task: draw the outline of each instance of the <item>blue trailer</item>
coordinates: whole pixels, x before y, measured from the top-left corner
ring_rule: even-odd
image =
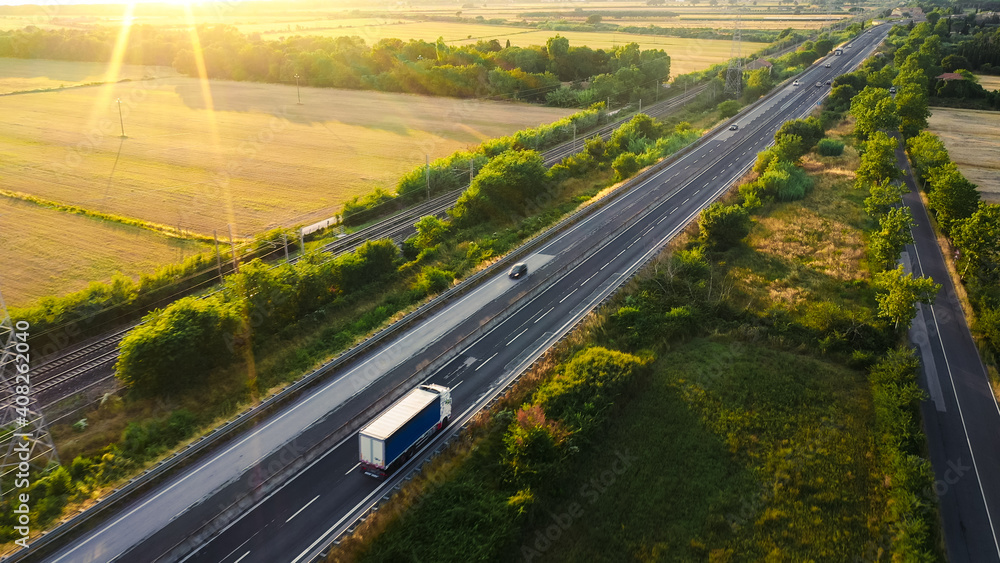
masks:
[[[409,392],[367,425],[359,432],[360,466],[363,472],[377,476],[386,476],[403,464],[422,445],[431,437],[447,425],[451,412],[450,388],[438,385],[422,385]]]

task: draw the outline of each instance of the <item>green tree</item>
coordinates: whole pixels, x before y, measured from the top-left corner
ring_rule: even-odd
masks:
[[[864,204],[865,210],[868,215],[874,219],[879,220],[891,209],[902,203],[902,197],[906,192],[904,186],[888,180],[883,181],[870,185],[870,195],[865,199]]]
[[[637,172],[640,166],[635,154],[630,152],[625,152],[618,155],[612,163],[612,168],[615,173],[615,181],[620,181],[629,178]]]
[[[735,205],[725,205],[720,202],[715,202],[700,213],[699,224],[702,239],[709,248],[717,250],[725,250],[740,243],[750,232],[752,221],[747,211],[743,207]]]
[[[930,115],[926,90],[918,84],[908,84],[899,89],[895,99],[900,120],[899,130],[906,139],[917,135],[929,125],[927,119]]]
[[[896,163],[895,150],[898,144],[896,139],[881,131],[876,131],[863,146],[864,150],[856,174],[855,187],[862,189],[886,181],[898,179],[902,174]]]
[[[927,181],[930,170],[944,165],[951,162],[947,149],[937,136],[927,131],[924,131],[914,137],[907,139],[906,144],[916,172],[922,181]]]
[[[889,269],[898,259],[905,245],[913,242],[911,229],[914,224],[910,211],[905,207],[892,207],[879,220],[879,228],[872,233],[869,245],[873,259],[874,265],[881,269]]]
[[[725,100],[718,105],[720,119],[728,119],[736,115],[739,111],[741,107],[738,101],[732,100]]]
[[[785,122],[778,130],[775,135],[776,142],[781,137],[787,135],[798,135],[801,139],[806,150],[807,151],[813,148],[824,136],[824,132],[819,120],[814,117],[810,117],[806,119],[796,119]]]
[[[816,146],[818,154],[822,156],[842,156],[845,146],[844,142],[833,139],[825,138],[819,141]]]
[[[616,155],[622,152],[628,151],[630,146],[638,140],[653,141],[660,136],[661,128],[657,121],[645,114],[638,114],[616,129],[612,134],[607,144],[606,150],[609,155]]]
[[[471,226],[483,222],[508,220],[514,216],[523,216],[534,198],[544,192],[548,185],[547,169],[540,154],[534,151],[507,151],[490,161],[478,174],[469,188],[459,198],[455,206],[450,212],[460,226]]]
[[[176,301],[164,309],[151,312],[144,319],[144,323],[131,330],[121,342],[114,375],[129,389],[142,396],[161,395],[173,395],[187,391],[194,386],[208,383],[208,375],[215,368],[226,364],[236,358],[236,347],[247,344],[237,342],[235,338],[241,323],[234,307],[221,301],[216,297],[204,299],[191,297]]]
[[[861,139],[867,139],[879,130],[896,130],[899,125],[899,118],[894,101],[888,90],[881,88],[875,88],[867,86],[851,100],[850,113],[856,118],[856,131]]]
[[[962,275],[972,274],[979,282],[980,286],[1000,286],[1000,205],[981,203],[971,217],[953,225],[952,238],[961,251],[961,258],[964,266],[961,271]],[[1000,339],[996,343],[1000,347]]]
[[[964,56],[956,54],[951,54],[943,58],[941,62],[942,67],[945,72],[955,72],[960,69],[968,69],[972,66]]]
[[[433,215],[429,215],[423,217],[415,223],[416,235],[416,244],[423,249],[429,248],[439,243],[447,233],[448,223]]]
[[[944,231],[950,233],[955,222],[970,217],[976,211],[980,201],[980,197],[975,185],[970,182],[963,176],[954,163],[950,163],[929,170],[929,184],[931,188],[928,195],[929,203]]]
[[[760,68],[750,72],[747,78],[747,82],[745,92],[745,99],[748,101],[753,101],[770,91],[774,85],[774,81],[771,75],[771,69],[767,68]]]
[[[878,304],[879,315],[892,321],[897,328],[907,329],[916,314],[916,305],[918,303],[931,304],[941,287],[930,278],[920,277],[915,279],[911,273],[904,273],[903,265],[896,268],[875,274],[876,300]]]
[[[780,160],[794,163],[798,161],[802,156],[808,152],[809,148],[800,136],[795,133],[776,136],[775,152]]]

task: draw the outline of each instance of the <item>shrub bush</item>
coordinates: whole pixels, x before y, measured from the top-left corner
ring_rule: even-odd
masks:
[[[845,144],[842,142],[834,139],[824,138],[819,141],[817,145],[817,152],[822,156],[826,156],[830,157],[843,155]]]

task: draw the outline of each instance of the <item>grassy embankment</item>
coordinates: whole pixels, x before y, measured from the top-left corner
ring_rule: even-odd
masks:
[[[922,498],[930,470],[918,462],[909,473],[899,461],[922,450],[912,398],[896,395],[894,385],[914,389],[912,365],[897,359],[866,378],[867,370],[895,339],[884,323],[875,319],[875,301],[866,259],[865,230],[873,226],[861,207],[865,195],[851,187],[858,154],[850,146],[842,157],[806,157],[814,188],[803,201],[765,205],[746,245],[714,256],[701,266],[691,253],[695,229],[690,229],[664,255],[526,377],[493,412],[483,415],[460,440],[332,554],[330,561],[462,560],[467,553],[490,560],[641,561],[676,560],[875,560],[906,551],[905,542],[914,537],[918,552],[934,542],[932,499]],[[595,345],[657,357],[625,390],[588,441],[577,443],[580,453],[562,457],[561,480],[523,492],[512,475],[506,450],[513,414],[522,404],[539,402],[535,387],[560,379],[573,355]],[[671,319],[650,337],[650,329],[631,324],[653,302]]]

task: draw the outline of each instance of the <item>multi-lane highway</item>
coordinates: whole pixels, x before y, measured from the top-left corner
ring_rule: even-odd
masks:
[[[297,455],[313,440],[350,420],[384,390],[418,371],[449,349],[458,354],[427,376],[430,381],[453,387],[454,412],[469,414],[571,328],[656,253],[704,208],[750,168],[757,153],[771,143],[774,132],[787,120],[808,115],[828,92],[825,81],[858,65],[888,31],[878,27],[855,40],[844,56],[829,58],[832,68],[816,65],[799,77],[802,86],[788,85],[739,116],[737,131],[724,128],[703,138],[696,147],[661,170],[630,186],[623,194],[541,246],[525,258],[530,270],[527,278],[514,282],[502,275],[490,279],[390,345],[359,360],[333,380],[257,426],[252,432],[179,474],[105,523],[51,557],[49,561],[149,561],[174,559],[185,550],[184,539],[202,528],[203,521],[239,496],[238,490],[256,486],[260,472],[280,456]],[[191,561],[234,562],[305,562],[348,523],[351,515],[383,495],[383,483],[358,472],[356,437],[348,436],[255,506],[241,511],[240,517],[187,557]]]

